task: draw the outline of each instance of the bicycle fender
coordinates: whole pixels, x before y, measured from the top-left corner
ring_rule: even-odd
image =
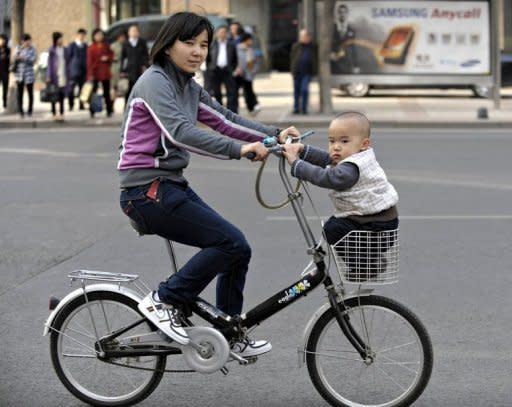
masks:
[[[320,318],[323,314],[331,308],[331,304],[327,302],[319,308],[315,312],[309,320],[304,329],[301,341],[297,347],[298,357],[298,367],[301,368],[305,364],[306,358],[306,350],[307,344],[313,328],[316,323]],[[344,300],[348,300],[355,297],[368,296],[372,294],[374,290],[372,289],[362,289],[344,297]]]
[[[142,296],[135,291],[123,285],[102,283],[103,284],[92,284],[85,287],[85,292],[90,293],[100,291],[106,291],[119,293],[128,297],[140,303]],[[56,317],[62,308],[63,308],[69,303],[80,296],[84,295],[84,288],[78,288],[65,296],[59,303],[49,316],[44,325],[43,336],[46,336],[50,330]]]

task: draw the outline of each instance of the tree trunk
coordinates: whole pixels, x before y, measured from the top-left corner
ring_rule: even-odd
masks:
[[[321,113],[328,114],[333,114],[333,107],[331,95],[331,66],[330,57],[332,40],[333,20],[334,0],[324,0],[323,4],[322,23],[320,29],[319,58],[319,69],[320,91],[320,101]]]
[[[11,61],[12,63],[14,60],[15,48],[19,43],[24,27],[24,14],[25,0],[13,0],[12,4],[11,23],[11,36],[12,40]],[[7,111],[9,113],[14,113],[18,112],[17,99],[17,86],[14,74],[10,72]]]

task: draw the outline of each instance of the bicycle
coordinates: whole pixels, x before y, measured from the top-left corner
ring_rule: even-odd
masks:
[[[173,342],[138,312],[137,305],[150,289],[137,275],[85,270],[75,270],[68,275],[72,282],[79,281],[82,285],[62,299],[50,298],[51,313],[45,324],[44,335],[50,334],[50,350],[53,366],[62,384],[80,400],[95,406],[126,406],[142,401],[155,390],[165,372],[179,373],[190,372],[228,374],[227,362],[248,365],[257,361],[257,357],[243,358],[230,350],[229,341],[242,339],[259,324],[306,295],[323,283],[329,301],[315,311],[305,328],[303,337],[298,347],[299,366],[306,364],[313,384],[322,397],[333,406],[358,407],[370,406],[393,407],[410,405],[422,394],[430,379],[433,363],[433,349],[427,330],[416,315],[403,305],[389,298],[373,294],[373,285],[394,283],[398,278],[398,231],[384,232],[355,232],[326,250],[321,242],[316,241],[304,212],[301,188],[310,196],[305,185],[299,182],[295,188],[286,172],[286,163],[275,138],[267,138],[264,143],[279,159],[279,173],[288,197],[282,205],[291,204],[306,241],[311,261],[301,274],[301,278],[242,315],[229,316],[199,297],[189,305],[185,321],[190,343],[185,346]],[[166,369],[167,358],[180,355],[185,362],[187,369]],[[169,253],[172,273],[178,270],[173,243],[164,239]],[[336,284],[330,275],[328,264],[333,255],[340,279]],[[212,326],[194,326],[190,318],[195,314]],[[134,223],[134,227],[141,235],[147,232]],[[355,289],[348,291],[348,284],[355,284]],[[261,172],[256,179],[258,192]],[[361,256],[367,256],[368,261],[360,262]]]

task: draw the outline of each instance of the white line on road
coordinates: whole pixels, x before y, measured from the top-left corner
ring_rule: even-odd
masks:
[[[412,176],[394,174],[391,170],[388,175],[389,179],[393,181],[399,181],[413,183],[431,184],[449,186],[466,187],[487,189],[506,190],[512,190],[512,185],[510,184],[492,183],[480,181],[472,181],[435,177],[424,176],[420,175]]]
[[[115,155],[111,153],[85,153],[71,152],[59,151],[43,149],[21,148],[7,148],[3,147],[5,148],[0,148],[0,153],[11,154],[41,155],[48,156],[56,157],[73,158],[82,157],[105,158],[109,158]]]
[[[499,215],[407,215],[399,216],[400,220],[512,220],[512,215],[501,214]],[[292,216],[267,216],[266,219],[268,221],[296,221],[296,217]],[[307,220],[318,220],[317,216],[307,216]],[[322,215],[321,218],[326,219],[331,217]]]

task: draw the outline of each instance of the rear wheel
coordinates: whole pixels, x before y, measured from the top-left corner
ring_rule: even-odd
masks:
[[[344,315],[349,317],[350,324],[367,346],[370,355],[365,361],[346,338],[336,320],[334,311],[331,307],[319,319],[313,328],[307,344],[306,360],[311,379],[319,393],[333,406],[352,407],[387,407],[408,406],[420,396],[430,379],[433,363],[433,351],[429,336],[425,328],[416,316],[404,306],[388,298],[377,296],[355,297],[345,301],[346,311]]]
[[[54,321],[50,339],[50,349],[52,361],[58,377],[68,390],[82,401],[97,406],[125,406],[137,403],[149,396],[161,380],[166,363],[165,356],[142,356],[117,358],[101,360],[95,346],[97,339],[137,321],[142,317],[137,308],[137,302],[121,294],[106,291],[88,293],[88,303],[83,295],[72,301],[61,310]],[[143,322],[121,335],[128,336],[150,332],[155,329],[147,322]],[[115,346],[115,338],[111,346]]]

